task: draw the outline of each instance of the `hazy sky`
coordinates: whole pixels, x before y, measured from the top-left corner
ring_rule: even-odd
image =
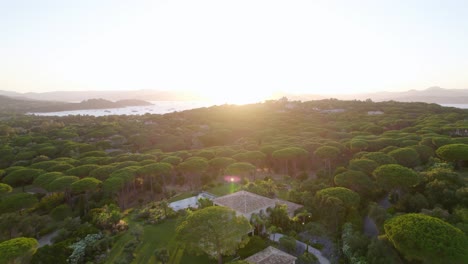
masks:
[[[439,86],[446,88],[468,88],[468,0],[453,1],[407,0],[331,1],[219,0],[140,0],[81,0],[77,1],[65,0],[0,0],[0,89],[23,92],[30,91],[71,90],[189,89],[213,93],[220,97],[246,95],[259,96],[271,91],[322,93],[408,90]]]

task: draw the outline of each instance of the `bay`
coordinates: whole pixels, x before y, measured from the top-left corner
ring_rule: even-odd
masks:
[[[79,110],[67,111],[51,112],[41,113],[37,112],[27,113],[31,115],[44,116],[57,116],[80,115],[98,116],[115,115],[134,115],[155,114],[162,114],[169,113],[177,111],[181,111],[204,107],[208,107],[214,104],[210,102],[196,101],[149,101],[154,105],[144,106],[134,106],[119,108],[99,109]]]
[[[80,115],[100,116],[113,115],[134,115],[155,114],[164,114],[178,111],[182,111],[187,110],[204,107],[207,107],[215,105],[213,102],[193,101],[149,101],[154,105],[144,106],[135,106],[119,108],[101,109],[77,110],[70,111],[48,112],[44,113],[38,112],[28,113],[28,114],[40,116],[57,116]],[[439,104],[442,106],[449,107],[453,107],[463,109],[468,109],[468,104]]]

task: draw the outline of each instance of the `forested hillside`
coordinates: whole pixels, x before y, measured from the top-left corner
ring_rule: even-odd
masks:
[[[295,263],[318,263],[317,258],[288,244],[288,239],[293,237],[317,249],[332,263],[468,263],[468,111],[434,104],[414,103],[327,100],[300,102],[283,99],[244,106],[224,105],[160,115],[94,117],[90,116],[47,117],[16,115],[3,117],[0,126],[0,263],[162,263],[217,263],[210,253],[192,250],[177,226],[194,214],[183,210],[175,213],[168,204],[206,190],[215,195],[223,195],[242,189],[268,197],[284,199],[305,206],[290,218],[282,206],[278,206],[266,215],[259,214],[250,221],[255,235],[239,249],[223,255],[225,263],[234,260],[241,264],[243,259],[273,243],[268,238],[270,233],[285,234],[278,246],[299,258]],[[198,208],[210,207],[209,201],[201,200]]]
[[[14,113],[43,112],[47,112],[70,111],[75,110],[98,109],[103,109],[118,108],[130,106],[145,106],[152,104],[146,101],[129,99],[121,100],[114,102],[102,99],[90,99],[77,103],[73,103],[54,101],[33,100],[25,98],[13,98],[0,95],[0,115],[6,115]]]

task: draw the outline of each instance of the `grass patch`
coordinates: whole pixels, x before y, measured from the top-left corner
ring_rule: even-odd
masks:
[[[121,255],[122,255],[124,247],[133,237],[129,232],[125,233],[116,237],[115,236],[116,241],[113,245],[110,253],[107,258],[105,263],[116,263],[118,259],[119,260]]]
[[[233,193],[239,190],[240,190],[241,186],[239,184],[235,183],[227,183],[208,189],[207,192],[211,193],[217,196],[223,196],[228,194]]]
[[[191,263],[196,264],[211,263],[215,263],[217,262],[206,255],[194,256],[184,251],[184,249],[178,246],[175,240],[175,231],[177,220],[173,219],[167,219],[161,223],[154,225],[142,225],[143,229],[143,233],[140,244],[134,251],[135,258],[132,262],[132,264],[136,264],[157,263],[154,251],[158,248],[166,247],[169,250],[170,258],[169,264],[176,264]],[[129,225],[129,231],[116,237],[116,241],[113,246],[111,251],[105,263],[111,264],[117,262],[123,255],[123,251],[126,244],[134,238],[131,234],[130,230],[140,223],[127,218]]]
[[[169,203],[181,200],[192,197],[193,196],[195,196],[193,192],[186,192],[179,194],[169,199],[168,200]]]
[[[154,253],[155,249],[165,247],[169,250],[171,255],[176,247],[174,239],[176,224],[176,220],[170,219],[156,225],[148,225],[144,226],[144,230],[141,243],[134,252],[136,257],[133,263],[156,263],[156,261]]]
[[[255,236],[251,236],[249,240],[248,244],[244,247],[238,250],[238,254],[243,258],[246,258],[258,252],[263,250],[269,245],[267,240],[262,238],[263,237]]]

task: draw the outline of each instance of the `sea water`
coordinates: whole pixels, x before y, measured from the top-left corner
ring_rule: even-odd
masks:
[[[211,102],[193,101],[150,101],[154,105],[144,106],[135,106],[119,108],[99,109],[80,110],[66,111],[52,112],[40,113],[28,113],[31,114],[41,116],[57,116],[80,115],[100,116],[113,115],[143,115],[148,113],[151,114],[162,114],[193,109],[197,108],[213,106],[215,104]],[[452,107],[463,109],[468,109],[468,104],[440,104],[441,106]]]
[[[198,108],[204,107],[208,107],[214,104],[209,102],[195,101],[151,101],[152,105],[144,106],[133,106],[118,108],[99,109],[79,110],[68,111],[50,112],[41,113],[37,112],[29,113],[28,114],[40,116],[57,116],[80,115],[98,116],[115,115],[134,115],[155,114],[162,114],[193,109]]]

